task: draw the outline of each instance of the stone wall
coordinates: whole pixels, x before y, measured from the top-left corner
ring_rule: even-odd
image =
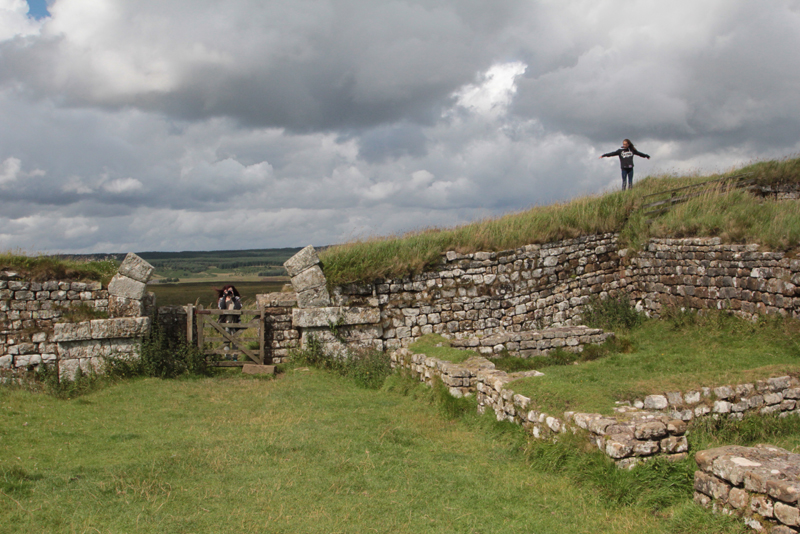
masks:
[[[52,337],[54,326],[67,311],[80,305],[84,305],[99,311],[107,312],[109,304],[108,291],[102,288],[100,282],[92,281],[63,281],[53,280],[42,282],[25,280],[13,271],[2,271],[0,275],[0,370],[24,369],[44,363],[56,362],[58,349]]]
[[[0,372],[5,376],[17,376],[44,364],[57,365],[61,377],[72,378],[79,368],[85,372],[99,369],[101,358],[114,354],[137,355],[138,340],[148,332],[154,301],[153,295],[146,292],[146,283],[152,274],[154,268],[134,254],[128,254],[106,290],[98,281],[54,281],[38,282],[23,279],[16,273],[5,271],[0,275]],[[80,305],[109,314],[109,318],[75,323],[64,323],[64,313]]]
[[[734,514],[743,518],[746,524],[756,531],[783,534],[797,533],[800,528],[800,509],[798,503],[800,496],[800,455],[769,445],[758,445],[754,447],[728,446],[699,451],[695,457],[699,470],[694,473],[694,499],[696,503],[722,513]]]
[[[641,251],[619,250],[617,234],[604,234],[584,237],[500,252],[481,252],[463,255],[450,251],[429,271],[408,278],[381,280],[368,284],[351,284],[333,289],[332,301],[335,306],[375,307],[381,311],[381,339],[388,350],[406,347],[425,334],[438,333],[475,347],[487,347],[495,340],[505,348],[522,356],[536,355],[539,341],[534,334],[547,328],[578,326],[585,306],[592,297],[624,295],[641,310],[657,317],[666,305],[694,309],[728,309],[747,318],[773,313],[796,316],[800,313],[800,293],[796,294],[796,287],[800,282],[800,260],[789,259],[783,252],[762,252],[757,245],[724,245],[719,238],[653,239]]]
[[[729,309],[742,316],[750,318],[765,314],[779,314],[797,317],[800,312],[800,294],[796,294],[796,287],[800,282],[800,260],[790,259],[782,252],[761,252],[758,245],[723,245],[718,238],[694,238],[690,239],[652,239],[643,251],[634,254],[624,250],[619,252],[622,257],[620,264],[621,278],[630,282],[634,289],[631,293],[633,300],[641,300],[641,309],[657,316],[666,304],[691,309],[704,309],[708,308]]]
[[[292,317],[293,308],[297,305],[297,295],[293,292],[282,292],[257,295],[257,306],[265,309],[265,340],[267,344],[265,348],[265,361],[278,364],[288,361],[290,351],[298,347],[300,343],[300,333],[297,328],[293,326]]]
[[[619,267],[616,236],[612,234],[579,237],[544,245],[529,245],[519,249],[500,252],[481,252],[464,255],[449,251],[432,270],[409,278],[377,281],[373,284],[347,285],[333,290],[333,303],[340,306],[372,306],[380,309],[383,340],[387,349],[392,350],[409,345],[425,334],[436,333],[454,339],[477,338],[537,331],[553,326],[570,326],[580,324],[580,313],[590,297],[620,290],[632,290]],[[507,342],[516,343],[527,340],[515,341],[512,336]]]

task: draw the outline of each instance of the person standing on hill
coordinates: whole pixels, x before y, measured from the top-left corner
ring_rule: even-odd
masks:
[[[620,160],[622,180],[622,190],[626,190],[626,175],[627,177],[627,188],[632,189],[634,161],[633,163],[634,155],[650,159],[649,155],[640,152],[636,150],[632,142],[628,139],[624,139],[621,148],[615,151],[600,156],[600,159],[607,157],[611,157],[618,156]]]

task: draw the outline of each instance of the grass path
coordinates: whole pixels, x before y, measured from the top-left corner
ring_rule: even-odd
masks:
[[[534,472],[514,450],[471,425],[442,420],[435,407],[413,396],[354,388],[351,382],[314,370],[290,373],[278,380],[270,381],[228,377],[184,381],[138,380],[119,383],[81,398],[66,401],[18,390],[0,389],[0,532],[203,533],[263,533],[410,532],[527,533],[663,532],[664,520],[638,509],[604,505],[595,491],[578,488],[566,477]]]

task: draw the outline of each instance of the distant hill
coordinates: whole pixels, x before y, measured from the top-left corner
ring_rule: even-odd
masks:
[[[155,267],[157,276],[170,279],[202,276],[204,274],[213,275],[219,273],[235,273],[245,275],[265,277],[282,276],[286,274],[283,263],[301,249],[300,247],[290,248],[202,251],[160,252],[156,251],[136,253]],[[94,260],[113,259],[121,262],[127,253],[108,253],[106,254],[88,254],[60,255],[60,258],[78,260]]]

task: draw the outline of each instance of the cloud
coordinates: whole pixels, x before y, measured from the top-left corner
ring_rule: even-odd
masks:
[[[24,37],[34,35],[38,33],[42,24],[28,17],[28,3],[24,0],[3,0],[0,3],[0,41],[6,40],[16,37]]]
[[[201,2],[140,0],[58,0],[49,5],[50,18],[29,19],[24,1],[0,0],[0,229],[0,247],[68,251],[240,248],[323,244],[432,226],[455,224],[618,187],[618,169],[612,161],[596,159],[628,136],[653,159],[636,161],[636,176],[676,170],[720,170],[758,158],[781,157],[800,152],[800,54],[800,0],[756,4],[742,0],[624,2],[620,0],[486,3],[469,0],[238,0]]]

